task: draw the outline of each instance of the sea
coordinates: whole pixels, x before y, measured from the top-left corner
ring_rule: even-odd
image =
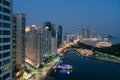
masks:
[[[116,37],[114,38],[109,40],[113,45],[120,44],[120,37]]]
[[[50,77],[53,77],[54,79],[55,80],[120,80],[120,64],[117,64],[103,61],[99,60],[96,60],[92,59],[79,56],[78,53],[77,53],[73,51],[68,51],[66,57],[67,55],[67,59],[63,60],[63,64],[68,64],[72,66],[73,68],[70,70],[66,70],[66,73],[64,69],[63,73],[61,70],[55,70],[55,71],[53,70],[50,75]],[[113,38],[115,39],[110,39],[110,41],[113,45],[120,44],[120,38]]]
[[[79,54],[73,51],[68,51],[67,56],[68,58],[64,60],[63,59],[63,64],[68,64],[72,66],[73,68],[70,70],[66,70],[66,73],[65,70],[62,72],[59,69],[54,71],[54,70],[51,72],[50,77],[53,77],[54,79],[55,80],[120,80],[120,64],[111,63],[109,62],[105,62],[100,60],[96,60],[88,58],[85,58],[78,55]]]

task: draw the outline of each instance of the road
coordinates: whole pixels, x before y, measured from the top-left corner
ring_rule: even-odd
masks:
[[[37,69],[35,72],[35,78],[31,80],[44,80],[48,72],[54,65],[57,61],[57,59],[54,59],[54,60],[46,65],[44,65],[46,66],[41,69]]]

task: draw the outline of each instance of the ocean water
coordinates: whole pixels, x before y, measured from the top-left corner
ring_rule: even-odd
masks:
[[[116,37],[112,39],[110,39],[110,41],[113,45],[118,44],[120,44],[120,37]]]
[[[61,74],[58,70],[55,72],[53,71],[50,76],[55,78],[55,80],[120,80],[120,65],[111,63],[98,60],[95,60],[87,58],[83,58],[79,56],[76,52],[71,51],[70,50],[67,54],[68,59],[64,60],[63,59],[63,63],[65,63],[69,64],[73,66],[73,68],[70,72],[70,74]]]

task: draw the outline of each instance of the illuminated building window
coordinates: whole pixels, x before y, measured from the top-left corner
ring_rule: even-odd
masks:
[[[13,59],[13,62],[17,61],[15,60],[17,59]]]
[[[9,70],[10,70],[10,66],[7,66],[3,68],[3,73]]]

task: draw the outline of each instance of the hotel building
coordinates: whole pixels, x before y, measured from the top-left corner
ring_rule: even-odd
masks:
[[[36,26],[37,25],[32,25],[32,27],[28,26],[26,28],[26,59],[25,57],[26,62],[27,62],[33,65],[34,66],[38,67],[40,62],[40,40],[39,42],[40,38],[39,40],[40,27]]]

